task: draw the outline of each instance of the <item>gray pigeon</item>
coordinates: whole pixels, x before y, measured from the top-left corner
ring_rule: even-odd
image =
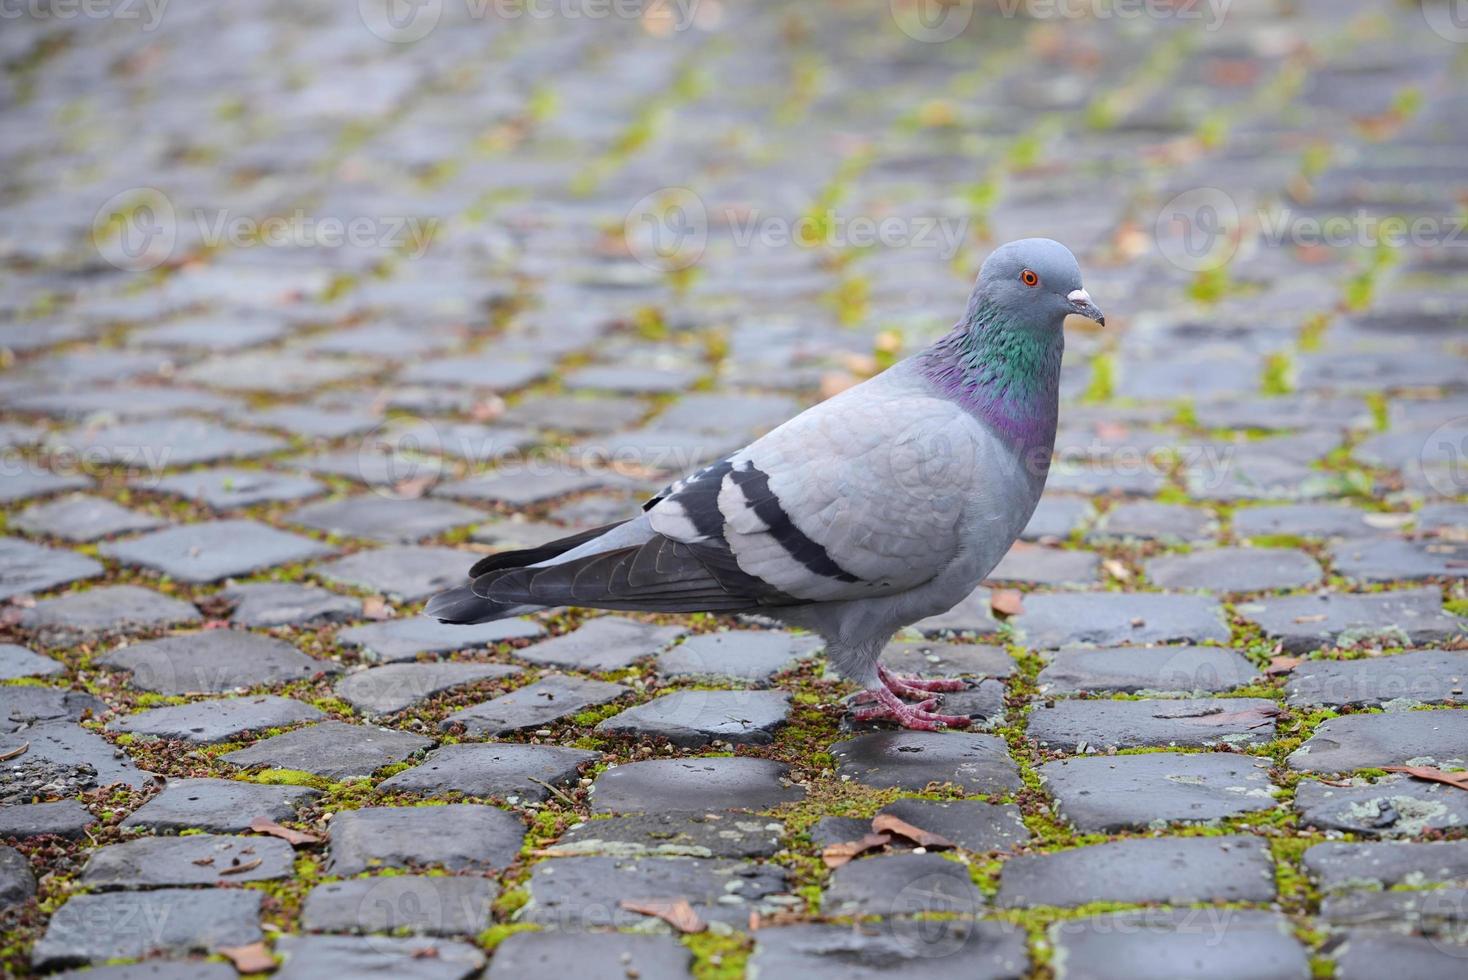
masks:
[[[931,693],[961,689],[962,682],[899,677],[878,663],[881,650],[901,627],[948,610],[971,593],[1007,552],[1031,517],[1046,480],[1056,432],[1064,318],[1072,313],[1105,323],[1082,284],[1079,266],[1068,248],[1050,239],[1024,239],[1001,246],[984,263],[962,320],[933,346],[789,420],[744,448],[663,489],[634,517],[529,549],[494,554],[472,566],[469,584],[434,596],[425,612],[447,623],[474,624],[559,605],[665,612],[757,612],[822,635],[831,664],[865,688],[858,720],[882,719],[920,730],[969,724],[967,717],[935,713]]]

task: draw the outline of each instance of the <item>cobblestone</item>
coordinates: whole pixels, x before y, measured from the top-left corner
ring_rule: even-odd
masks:
[[[1246,835],[1165,839],[1142,839],[1118,841],[1047,854],[1018,856],[1005,864],[996,903],[1010,908],[1033,905],[1076,906],[1097,902],[1185,904],[1214,901],[1271,902],[1275,897],[1274,867],[1266,842]]]
[[[119,647],[98,660],[100,665],[127,672],[130,686],[171,696],[202,692],[222,693],[241,688],[277,684],[309,677],[318,672],[331,672],[335,666],[327,662],[317,661],[282,640],[244,631],[212,630],[191,634],[176,635]]]
[[[1059,18],[973,5],[772,3],[513,16],[453,4],[276,6],[198,3],[147,11],[28,9],[6,18],[0,243],[0,681],[0,881],[21,883],[0,925],[0,975],[95,965],[90,977],[232,977],[218,950],[263,940],[283,977],[345,976],[971,977],[1454,976],[1463,972],[1463,791],[1379,767],[1463,761],[1464,553],[1464,257],[1438,240],[1366,241],[1380,215],[1453,226],[1465,191],[1463,61],[1434,5],[1255,1],[1225,9]],[[819,640],[757,617],[551,611],[465,628],[425,619],[420,605],[482,555],[632,516],[650,493],[947,331],[993,243],[1043,233],[1073,247],[1109,326],[1067,333],[1056,460],[1023,541],[963,603],[898,634],[882,656],[893,672],[966,680],[939,709],[972,714],[972,730],[919,734],[851,720],[852,689],[821,656]],[[956,855],[895,840],[832,870],[818,851],[865,836],[878,813],[950,839]],[[712,926],[691,936],[619,903],[682,897]],[[185,857],[222,840],[259,865],[235,876]],[[249,827],[260,816],[323,839],[293,846]],[[866,222],[909,232],[904,244],[855,240]],[[912,239],[921,222],[937,222],[944,248]],[[1344,244],[1312,233],[1312,221],[1348,228]]]
[[[472,804],[450,804],[442,806],[372,807],[342,813],[332,824],[330,855],[327,873],[345,877],[375,868],[440,867],[450,871],[504,869],[511,863],[520,847],[525,832],[518,817],[490,806]]]

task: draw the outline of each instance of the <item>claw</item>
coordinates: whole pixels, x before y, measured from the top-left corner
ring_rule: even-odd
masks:
[[[938,705],[937,699],[930,698],[916,704],[909,704],[899,699],[893,691],[885,686],[872,689],[861,693],[876,702],[875,706],[854,711],[851,718],[856,721],[886,720],[895,722],[905,728],[922,731],[936,731],[943,727],[967,728],[972,720],[966,716],[938,714],[931,710]]]
[[[930,693],[949,693],[965,690],[968,686],[966,681],[958,679],[913,677],[894,674],[879,664],[877,670],[879,678],[885,686],[895,694],[921,698]]]

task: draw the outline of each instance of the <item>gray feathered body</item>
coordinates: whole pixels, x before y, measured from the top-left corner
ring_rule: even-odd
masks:
[[[919,354],[793,418],[736,453],[664,489],[639,515],[623,523],[539,549],[493,556],[475,566],[472,585],[435,597],[427,612],[451,622],[480,622],[552,605],[664,611],[757,611],[824,636],[829,658],[843,675],[868,687],[875,685],[877,656],[896,630],[948,609],[967,596],[1004,556],[1029,519],[1042,492],[1055,433],[1054,392],[1049,392],[1048,420],[1021,437],[992,424],[929,377]]]

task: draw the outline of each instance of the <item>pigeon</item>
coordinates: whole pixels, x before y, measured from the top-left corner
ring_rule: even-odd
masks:
[[[433,596],[424,612],[444,623],[475,624],[563,605],[631,611],[756,613],[821,635],[829,661],[842,676],[862,686],[852,717],[927,731],[969,725],[969,716],[937,713],[937,694],[964,689],[962,680],[901,677],[880,664],[880,652],[900,629],[950,609],[972,593],[1010,548],[1029,521],[1046,482],[1056,433],[1064,319],[1073,314],[1106,323],[1084,286],[1075,256],[1057,241],[1032,237],[999,246],[984,262],[963,315],[951,331],[926,349],[790,419],[745,447],[667,486],[645,503],[638,515],[534,547],[489,555],[470,568],[468,584]]]

